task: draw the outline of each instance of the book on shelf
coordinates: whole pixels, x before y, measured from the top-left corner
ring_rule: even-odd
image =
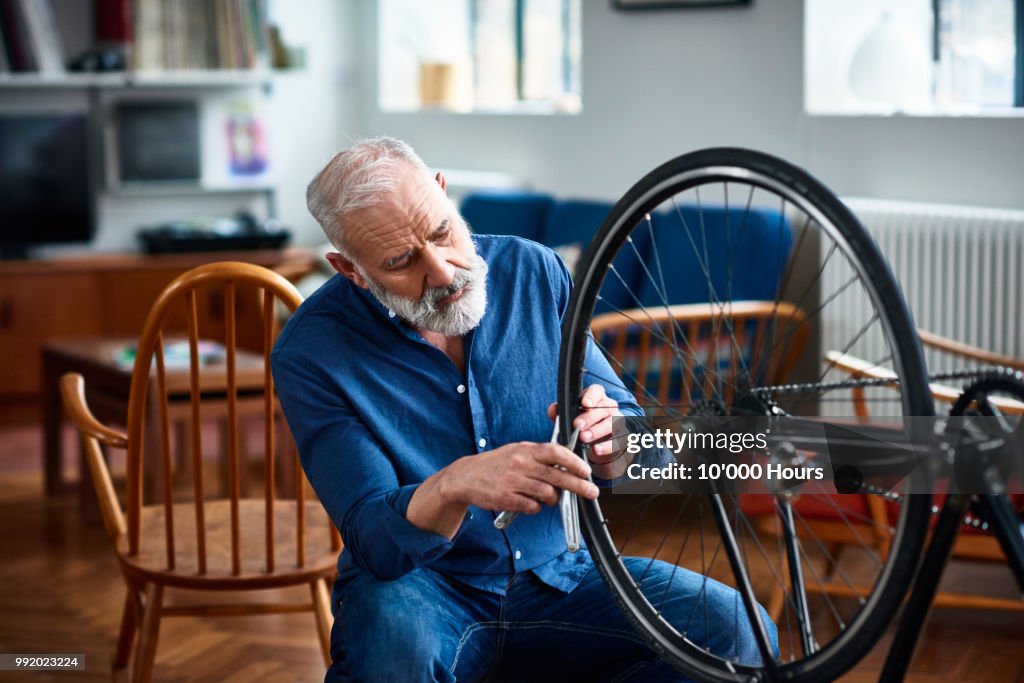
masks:
[[[59,74],[64,72],[64,50],[50,0],[0,0],[0,55],[0,72],[33,72],[45,74]]]
[[[227,70],[261,70],[269,67],[266,0],[137,0],[135,8],[133,67],[136,71]]]
[[[270,68],[270,44],[268,27],[267,0],[94,0],[96,43],[102,47],[117,46],[127,52],[130,69],[136,72],[157,72],[214,70],[262,71]],[[23,72],[51,75],[65,72],[65,52],[55,17],[53,0],[0,0],[0,73]]]
[[[132,6],[134,0],[95,0],[95,36],[98,43],[102,45],[111,46],[115,45],[122,46],[130,45],[133,41],[133,30],[134,26]]]
[[[11,71],[16,72],[28,72],[37,71],[38,64],[29,35],[29,26],[23,3],[19,0],[0,0],[0,31],[3,35],[4,42]]]
[[[6,42],[4,37],[4,33],[0,25],[0,74],[10,72],[11,68],[7,52]],[[0,22],[2,22],[2,16],[0,16]]]
[[[41,73],[52,74],[64,73],[64,59],[63,48],[50,0],[19,0],[25,12],[29,30],[29,39],[38,61],[38,69]]]

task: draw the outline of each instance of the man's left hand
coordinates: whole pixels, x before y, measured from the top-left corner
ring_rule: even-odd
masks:
[[[613,418],[621,415],[618,409],[618,403],[606,395],[603,386],[599,384],[592,384],[584,391],[579,402],[584,410],[574,419],[573,428],[580,428],[579,440],[590,446],[589,460],[595,475],[603,479],[613,479],[623,475],[628,464],[621,449],[615,447],[612,440]],[[557,404],[552,403],[547,410],[549,419],[554,420],[557,413]]]

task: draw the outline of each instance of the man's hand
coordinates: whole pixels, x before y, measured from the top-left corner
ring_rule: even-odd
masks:
[[[469,504],[487,510],[506,510],[531,514],[539,512],[543,506],[558,503],[558,489],[568,490],[589,499],[597,498],[599,491],[589,480],[591,467],[571,451],[557,444],[524,442],[506,445],[490,451],[460,458],[423,482],[410,499],[405,517],[415,526],[452,538],[458,531]]]
[[[621,448],[617,448],[612,440],[613,417],[621,417],[616,401],[606,396],[603,385],[593,384],[586,388],[580,400],[584,411],[575,418],[572,427],[580,429],[579,440],[590,446],[590,458],[594,474],[602,479],[611,480],[623,475],[629,463]],[[547,410],[549,419],[554,420],[557,414],[557,404],[552,403]]]
[[[442,495],[448,500],[489,510],[505,510],[533,514],[539,512],[543,505],[555,505],[558,500],[557,489],[565,489],[587,498],[597,498],[598,488],[588,481],[590,467],[567,448],[556,444],[523,442],[503,446],[494,450],[461,458],[448,467],[441,488]]]

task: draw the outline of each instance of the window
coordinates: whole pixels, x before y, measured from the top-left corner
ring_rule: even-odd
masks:
[[[499,112],[574,113],[580,112],[581,0],[431,0],[383,0],[379,5],[379,98],[381,108],[386,111],[410,111],[428,109]]]
[[[1024,0],[805,0],[805,106],[811,114],[883,114],[898,113],[932,115],[983,114],[1006,114],[1024,106],[1024,56],[1021,52],[1024,39]]]

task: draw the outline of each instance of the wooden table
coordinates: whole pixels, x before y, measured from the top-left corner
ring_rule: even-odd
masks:
[[[138,338],[154,301],[173,279],[196,266],[221,261],[242,261],[274,269],[292,281],[313,270],[320,260],[311,249],[289,249],[277,250],[241,251],[157,255],[93,253],[55,258],[0,261],[0,360],[0,421],[10,424],[36,420],[42,397],[41,348],[46,341],[54,339]],[[236,296],[237,338],[240,348],[261,349],[262,340],[262,309],[256,289],[239,285]],[[196,309],[201,337],[223,339],[225,328],[223,285],[197,289]],[[170,312],[164,328],[166,334],[188,335],[184,308]]]
[[[59,384],[60,377],[66,372],[78,372],[84,376],[88,402],[96,417],[104,422],[125,425],[132,371],[118,364],[117,358],[124,349],[135,344],[137,340],[122,338],[94,338],[71,340],[54,340],[44,343],[42,351],[43,377],[44,476],[46,496],[54,496],[65,492],[70,488],[63,478],[61,433],[64,420]],[[263,413],[264,366],[262,355],[238,349],[236,359],[239,417]],[[149,399],[145,422],[144,465],[144,496],[147,501],[157,501],[159,493],[155,484],[159,460],[159,421],[155,411],[155,362],[148,391]],[[170,423],[178,430],[178,443],[182,445],[190,409],[189,369],[167,367],[166,374]],[[226,418],[226,373],[224,361],[203,366],[201,371],[202,413],[204,419]],[[83,460],[80,464],[79,491],[81,501],[91,500],[91,482]]]

